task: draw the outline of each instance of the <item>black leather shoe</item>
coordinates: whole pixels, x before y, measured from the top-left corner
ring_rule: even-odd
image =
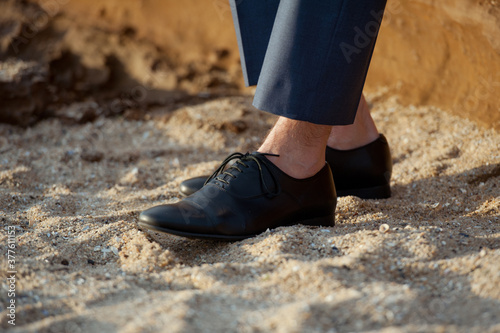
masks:
[[[385,136],[381,135],[378,139],[369,144],[362,147],[350,150],[337,150],[327,147],[326,154],[326,159],[330,165],[336,186],[338,196],[356,196],[365,199],[379,199],[391,197],[390,180],[392,173],[392,159],[388,143]]]
[[[379,138],[373,142],[369,144],[359,148],[351,150],[336,150],[327,146],[326,153],[326,160],[329,164],[331,168],[338,196],[355,196],[365,199],[381,199],[391,197],[390,181],[392,170],[392,159],[388,143],[385,137],[381,134]],[[203,187],[208,176],[202,176],[189,179],[182,182],[179,189],[180,194],[184,196],[189,196]]]
[[[336,193],[330,168],[327,163],[316,175],[306,179],[296,179],[287,175],[260,153],[244,154],[236,153],[229,156],[201,189],[192,195],[174,204],[156,206],[141,213],[139,217],[139,225],[153,230],[193,238],[234,241],[252,237],[271,228],[299,224],[321,226],[333,226],[336,206]],[[227,163],[235,159],[235,163],[224,171]]]

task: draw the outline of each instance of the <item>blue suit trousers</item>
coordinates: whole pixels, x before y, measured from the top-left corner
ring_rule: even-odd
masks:
[[[257,108],[277,115],[318,124],[331,125],[346,125],[353,124],[386,4],[386,0],[230,0],[245,81],[247,85],[257,85],[253,104]]]

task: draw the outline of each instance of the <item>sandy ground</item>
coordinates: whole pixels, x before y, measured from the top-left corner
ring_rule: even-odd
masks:
[[[228,97],[177,106],[173,112],[157,108],[144,117],[100,117],[91,123],[69,126],[60,119],[47,119],[28,129],[0,124],[0,214],[2,254],[1,259],[0,329],[21,332],[391,332],[500,332],[500,134],[434,108],[401,107],[397,100],[371,95],[376,122],[390,141],[394,162],[393,197],[386,200],[361,200],[355,197],[339,198],[335,228],[292,227],[279,228],[245,241],[229,243],[192,240],[148,232],[137,227],[137,213],[153,205],[178,201],[177,184],[187,177],[209,173],[229,152],[253,150],[275,119],[252,109],[250,97]],[[16,269],[16,327],[8,324],[8,270]],[[7,267],[7,227],[16,232],[14,267]]]

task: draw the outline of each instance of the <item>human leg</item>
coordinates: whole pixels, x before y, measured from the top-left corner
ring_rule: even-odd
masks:
[[[314,2],[303,0],[291,0],[280,2],[260,74],[254,99],[254,105],[259,109],[289,118],[318,124],[333,125],[349,125],[354,122],[366,76],[378,33],[386,0],[338,0]]]
[[[362,94],[353,124],[341,126],[333,126],[328,139],[328,147],[329,147],[339,150],[349,150],[364,146],[376,140],[380,135],[373,119],[371,116],[369,107],[364,96]]]
[[[280,156],[272,156],[268,158],[284,172],[293,177],[301,179],[312,176],[318,172],[325,164],[325,150],[328,138],[331,131],[331,126],[325,125],[316,125],[311,123],[280,117],[271,131],[261,146],[258,150],[259,152],[275,154]]]
[[[371,116],[369,108],[363,96],[362,96],[354,124],[345,126],[333,126],[331,129],[326,150],[326,160],[331,167],[338,196],[356,196],[366,199],[381,199],[391,197],[390,182],[392,171],[392,160],[389,146],[385,137],[379,133]],[[182,182],[179,187],[180,194],[184,196],[191,195],[202,188],[209,176],[205,175],[188,179]],[[286,164],[292,165],[298,161],[294,160]],[[261,147],[258,151],[267,151]],[[291,173],[285,166],[280,166]],[[281,135],[286,139],[289,135]],[[295,147],[291,143],[288,147]]]
[[[313,3],[306,0],[290,0],[280,2],[258,82],[254,105],[281,117],[257,153],[231,155],[237,161],[226,169],[227,159],[220,167],[201,190],[176,204],[153,207],[140,215],[141,224],[148,228],[184,236],[217,239],[241,239],[252,236],[269,228],[300,223],[315,225],[333,226],[336,197],[332,176],[324,154],[333,125],[347,125],[353,123],[378,29],[376,25],[368,44],[363,46],[348,59],[342,51],[342,44],[350,41],[357,31],[355,24],[364,24],[370,18],[364,5],[385,5],[385,1],[358,1],[342,0]]]

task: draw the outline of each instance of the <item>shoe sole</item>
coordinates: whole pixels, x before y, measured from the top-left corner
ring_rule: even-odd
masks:
[[[365,188],[356,189],[340,190],[337,189],[337,197],[354,196],[358,197],[362,199],[386,199],[391,197],[391,188],[389,184],[378,186],[375,187]],[[189,195],[181,191],[177,191],[181,196],[185,198]]]
[[[209,240],[220,241],[238,241],[254,237],[262,233],[246,235],[228,235],[208,234],[192,233],[175,230],[156,226],[147,224],[142,222],[138,222],[139,226],[140,226],[153,231],[165,233],[188,238],[193,239]],[[302,220],[295,222],[287,223],[280,226],[288,226],[299,225],[299,224],[311,226],[316,226],[333,227],[335,224],[335,215],[328,215],[330,216],[325,216]]]

